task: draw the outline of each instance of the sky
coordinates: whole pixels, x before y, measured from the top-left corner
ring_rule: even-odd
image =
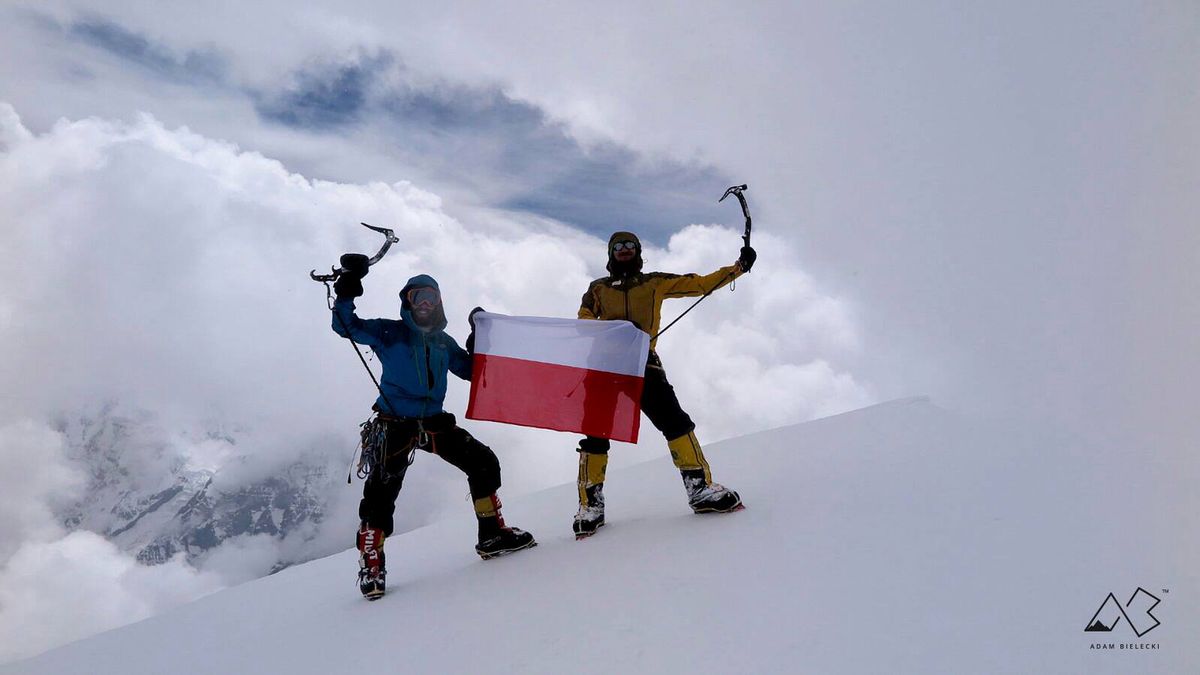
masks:
[[[154,414],[166,428],[189,429],[215,418],[252,431],[254,454],[225,474],[231,484],[278,468],[320,439],[346,439],[333,453],[343,463],[373,392],[355,357],[329,330],[323,289],[306,278],[347,251],[373,252],[381,241],[357,222],[393,227],[402,240],[366,280],[363,315],[395,316],[395,291],[415,272],[431,272],[444,288],[451,333],[463,338],[470,307],[515,314],[571,316],[588,281],[603,274],[605,239],[617,228],[641,233],[649,269],[706,272],[736,259],[742,222],[736,204],[715,202],[729,185],[748,182],[759,260],[752,274],[709,299],[661,340],[659,352],[704,441],[785,425],[896,397],[923,393],[950,409],[996,417],[1037,417],[1081,434],[1159,449],[1168,476],[1195,476],[1197,350],[1200,177],[1200,10],[1194,3],[758,3],[734,11],[725,3],[481,4],[206,3],[10,2],[0,12],[0,237],[9,267],[0,302],[1,483],[0,587],[32,550],[95,550],[73,557],[84,574],[93,560],[110,560],[108,579],[120,579],[121,553],[55,527],[52,506],[81,489],[49,420],[111,400]],[[508,489],[519,491],[574,479],[574,439],[561,434],[467,422],[501,457]],[[174,600],[155,589],[171,586],[199,595],[244,574],[165,566],[177,584],[112,584],[145,613]],[[447,494],[422,493],[448,511],[463,508],[452,476],[426,465]],[[657,457],[663,444],[650,433],[613,462]],[[447,409],[462,413],[468,388],[451,386]],[[180,441],[183,457],[202,452]]]

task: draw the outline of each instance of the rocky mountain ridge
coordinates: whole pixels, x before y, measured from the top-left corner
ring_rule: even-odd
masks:
[[[67,530],[87,529],[102,535],[145,565],[161,564],[180,554],[191,564],[230,539],[250,535],[265,535],[280,539],[309,525],[319,524],[326,513],[327,496],[335,480],[326,467],[299,461],[270,476],[239,486],[224,486],[216,479],[220,462],[246,450],[238,445],[243,433],[216,425],[189,433],[168,432],[149,412],[124,410],[117,403],[106,403],[95,412],[57,419],[54,427],[65,436],[68,459],[84,473],[86,484],[79,498],[56,513]],[[275,570],[300,561],[277,561]],[[217,459],[204,465],[197,456]]]

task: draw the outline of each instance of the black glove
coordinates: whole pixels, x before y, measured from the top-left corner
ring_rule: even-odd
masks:
[[[369,257],[363,254],[353,253],[348,253],[341,256],[339,262],[345,274],[350,274],[356,276],[360,279],[368,275],[369,269]]]
[[[364,292],[360,277],[348,274],[343,274],[334,283],[334,291],[337,299],[352,299],[361,296]]]
[[[757,257],[755,250],[749,246],[743,246],[740,251],[740,256],[737,262],[740,265],[744,272],[750,272],[751,269]]]
[[[337,298],[354,298],[363,295],[362,278],[366,276],[369,270],[368,256],[361,254],[348,253],[341,256],[340,264],[343,271],[334,284],[334,290]]]
[[[468,353],[472,355],[474,354],[475,335],[475,314],[486,310],[480,307],[476,307],[469,312],[468,320],[471,330],[465,344],[465,348]]]
[[[468,321],[472,332],[473,333],[475,329],[475,314],[486,311],[481,307],[477,306],[471,310],[468,317]]]

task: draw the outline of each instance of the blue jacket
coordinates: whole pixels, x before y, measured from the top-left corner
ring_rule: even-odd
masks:
[[[440,304],[433,324],[427,332],[416,325],[406,298],[408,289],[417,286],[437,287],[436,280],[426,275],[419,275],[410,279],[400,294],[402,299],[401,320],[383,319],[361,319],[355,313],[353,299],[345,298],[336,300],[333,309],[332,327],[337,334],[372,348],[382,364],[383,372],[380,382],[382,394],[376,401],[377,410],[402,417],[426,417],[442,412],[447,386],[448,370],[464,380],[471,380],[472,365],[469,354],[444,332],[447,322]]]

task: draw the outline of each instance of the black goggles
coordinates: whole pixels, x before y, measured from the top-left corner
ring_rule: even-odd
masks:
[[[638,245],[635,241],[625,241],[615,242],[612,246],[612,251],[617,252],[625,249],[634,250],[638,249]]]

